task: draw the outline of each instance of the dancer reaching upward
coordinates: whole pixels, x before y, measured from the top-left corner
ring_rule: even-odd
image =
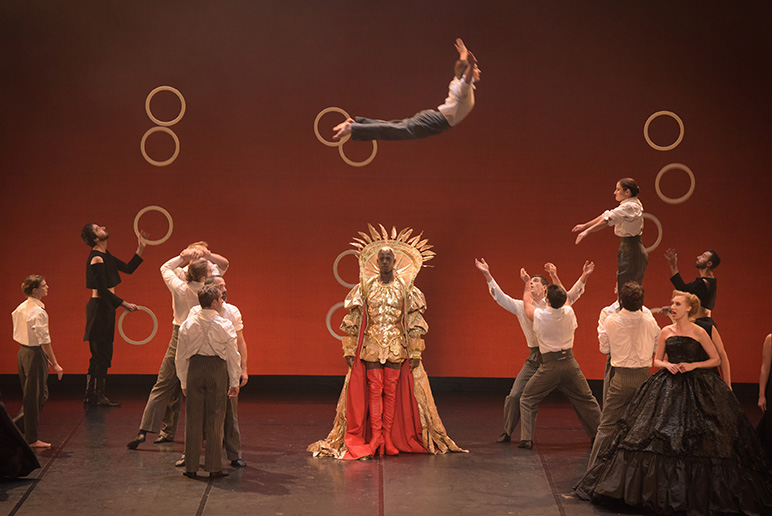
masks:
[[[411,117],[400,120],[387,121],[362,117],[347,120],[335,126],[333,139],[337,140],[350,135],[352,139],[359,141],[419,139],[439,134],[457,125],[467,116],[474,106],[474,83],[480,81],[480,73],[475,56],[467,48],[459,37],[454,43],[459,55],[454,68],[454,76],[449,85],[448,95],[444,103],[435,109],[421,111]]]
[[[146,246],[146,239],[148,235],[143,232],[138,238],[138,247],[130,261],[126,263],[111,255],[107,249],[110,234],[105,227],[90,222],[82,228],[81,238],[92,249],[87,259],[86,280],[86,287],[92,291],[91,297],[86,307],[86,325],[84,341],[89,341],[91,356],[89,365],[84,403],[102,406],[120,406],[120,403],[111,401],[105,394],[106,376],[112,360],[116,309],[121,306],[130,311],[137,311],[137,306],[122,299],[115,294],[114,287],[121,283],[119,271],[131,275],[142,262],[141,256]]]

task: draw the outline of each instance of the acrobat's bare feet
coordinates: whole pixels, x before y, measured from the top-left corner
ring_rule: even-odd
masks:
[[[461,38],[457,38],[455,42],[455,47],[459,54],[459,60],[463,60],[467,59],[467,55],[468,51],[464,43]]]
[[[31,448],[50,448],[52,444],[44,442],[40,440],[38,440],[32,443],[28,443]]]
[[[336,141],[343,137],[351,134],[351,125],[355,121],[349,117],[347,120],[335,126],[333,129],[335,133],[332,139]]]

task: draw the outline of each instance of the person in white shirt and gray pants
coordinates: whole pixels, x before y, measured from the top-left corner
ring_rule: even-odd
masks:
[[[186,402],[185,455],[185,477],[197,478],[202,442],[206,433],[205,470],[210,473],[210,478],[219,478],[227,475],[222,468],[222,454],[225,414],[228,397],[238,396],[241,370],[236,333],[231,322],[218,315],[222,308],[222,295],[219,289],[212,285],[206,285],[199,291],[198,296],[202,311],[189,317],[180,328],[175,363],[178,376]]]
[[[574,408],[587,435],[592,439],[596,434],[601,414],[599,406],[573,354],[574,334],[577,325],[575,313],[567,301],[567,292],[559,285],[552,284],[547,287],[547,299],[549,306],[545,308],[536,308],[529,289],[525,288],[523,300],[527,317],[533,321],[533,330],[537,337],[542,358],[542,364],[526,386],[521,397],[521,440],[517,447],[528,449],[532,449],[535,430],[535,423],[539,404],[553,390],[558,389],[567,397]]]
[[[622,288],[620,295],[622,310],[607,317],[603,330],[599,330],[599,347],[601,352],[609,355],[613,372],[605,399],[600,423],[590,455],[588,469],[592,467],[598,457],[610,445],[617,421],[623,417],[628,405],[640,387],[650,376],[649,371],[660,333],[660,328],[650,311],[643,308],[644,290],[638,283],[628,282]]]

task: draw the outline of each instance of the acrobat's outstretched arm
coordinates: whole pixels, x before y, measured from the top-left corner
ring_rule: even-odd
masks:
[[[575,226],[572,230],[572,232],[578,232],[579,234],[576,239],[574,243],[578,244],[590,233],[596,232],[601,230],[608,225],[607,224],[602,214],[594,219],[583,224],[579,224]]]

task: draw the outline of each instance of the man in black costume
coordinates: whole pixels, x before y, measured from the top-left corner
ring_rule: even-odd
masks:
[[[114,289],[121,281],[119,271],[130,275],[143,262],[141,257],[146,245],[145,239],[147,235],[143,234],[138,237],[138,246],[135,254],[127,264],[110,254],[107,249],[110,234],[105,227],[89,222],[82,229],[81,238],[92,249],[87,259],[86,276],[86,287],[92,290],[91,298],[86,306],[86,324],[84,341],[89,341],[91,356],[89,365],[84,403],[102,406],[120,406],[120,403],[110,401],[105,394],[106,375],[112,360],[116,310],[120,305],[129,311],[137,311],[137,306],[122,299],[115,294]]]

